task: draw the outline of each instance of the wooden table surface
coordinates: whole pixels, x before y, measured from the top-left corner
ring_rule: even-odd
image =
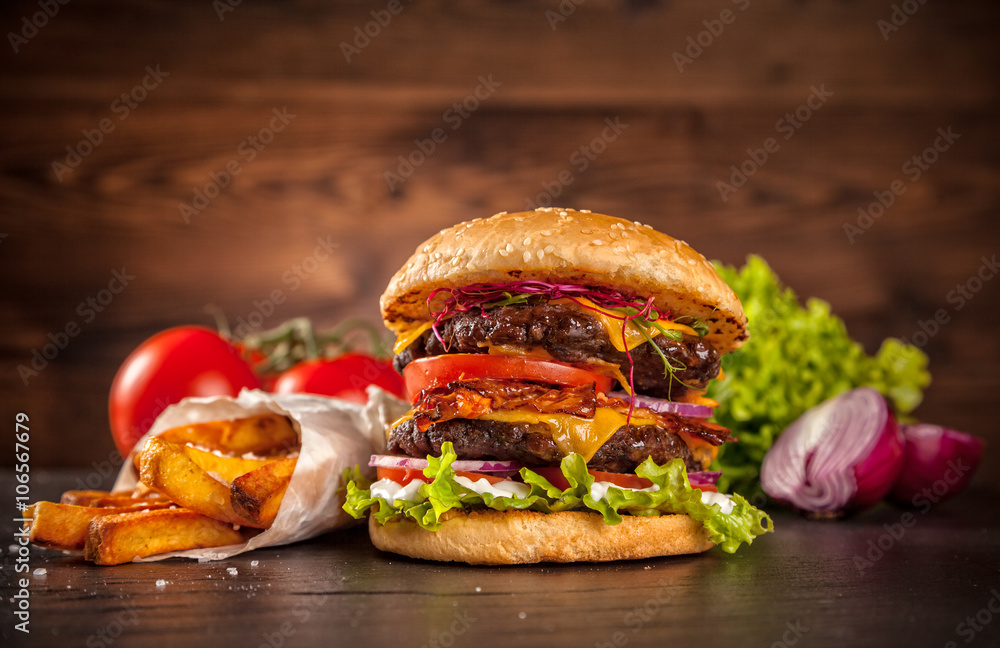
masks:
[[[417,561],[378,552],[359,526],[295,545],[261,550],[220,562],[202,564],[182,559],[101,568],[55,551],[32,548],[30,567],[47,571],[30,579],[31,629],[29,640],[14,630],[9,608],[4,605],[3,645],[50,646],[354,646],[700,646],[1000,646],[1000,517],[995,490],[978,489],[907,519],[901,510],[884,505],[845,522],[812,522],[781,511],[774,513],[776,532],[731,556],[715,549],[701,555],[615,563],[484,567]],[[74,484],[82,472],[42,472],[33,476],[37,496],[52,498]],[[10,471],[0,479],[4,493],[14,488]],[[3,522],[4,537],[13,538],[13,523]],[[4,572],[9,575],[13,559],[5,551]],[[3,598],[14,595],[4,583]]]

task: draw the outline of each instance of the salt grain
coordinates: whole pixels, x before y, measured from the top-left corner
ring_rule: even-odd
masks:
[[[42,577],[46,576],[47,572],[47,569],[43,568],[37,568],[32,572],[34,576],[38,577]]]
[[[522,611],[518,615],[519,619],[526,619],[527,613]]]
[[[227,572],[232,576],[234,576],[238,575],[238,569],[234,567],[229,567],[228,569],[227,567]]]
[[[160,589],[166,588],[165,587],[167,583],[164,579],[158,579],[155,583],[156,587]]]
[[[250,564],[252,568],[253,567],[257,567],[259,564],[259,560],[252,560]]]

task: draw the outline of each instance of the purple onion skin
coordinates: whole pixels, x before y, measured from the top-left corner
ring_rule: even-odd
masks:
[[[894,416],[890,410],[886,426],[886,430],[871,453],[855,467],[855,475],[857,482],[857,491],[845,509],[848,513],[861,511],[882,501],[892,488],[903,468],[904,447],[902,434]]]
[[[935,425],[917,424],[903,427],[904,453],[902,469],[889,495],[889,500],[898,505],[909,507],[918,507],[940,502],[956,495],[967,486],[980,462],[985,445],[984,439]]]

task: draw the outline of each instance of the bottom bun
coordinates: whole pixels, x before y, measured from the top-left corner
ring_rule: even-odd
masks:
[[[472,564],[515,564],[545,562],[614,561],[703,552],[713,546],[703,525],[686,515],[663,515],[655,517],[624,516],[620,525],[606,525],[601,514],[578,511],[551,513],[512,510],[504,512],[486,510],[460,513],[443,522],[439,531],[429,531],[404,518],[380,524],[371,516],[368,529],[373,543],[379,549],[415,558],[443,561],[460,561]]]

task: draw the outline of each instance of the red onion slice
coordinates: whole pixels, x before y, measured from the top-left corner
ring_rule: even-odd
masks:
[[[525,464],[515,461],[508,461],[490,460],[486,461],[474,460],[456,460],[450,465],[454,470],[487,473],[515,473]],[[403,456],[379,455],[372,455],[368,465],[373,467],[402,468],[414,470],[422,470],[427,467],[428,463],[426,459]]]
[[[917,507],[939,502],[957,494],[965,488],[980,463],[985,444],[983,439],[965,433],[935,425],[925,424],[903,426],[904,454],[902,470],[889,495],[890,500],[901,505]]]
[[[641,395],[635,395],[634,406],[647,408],[660,413],[669,413],[687,417],[708,419],[713,415],[713,408],[705,405],[677,402]],[[616,392],[608,392],[608,396],[627,401],[632,398],[628,393]]]
[[[702,471],[700,472],[689,472],[688,475],[689,481],[692,487],[707,486],[715,485],[721,475],[721,471]]]
[[[762,465],[760,479],[764,491],[775,500],[806,512],[829,516],[860,510],[878,502],[888,493],[902,468],[903,454],[902,436],[885,400],[880,393],[870,387],[861,387],[837,396],[809,410],[783,432],[766,455]]]

